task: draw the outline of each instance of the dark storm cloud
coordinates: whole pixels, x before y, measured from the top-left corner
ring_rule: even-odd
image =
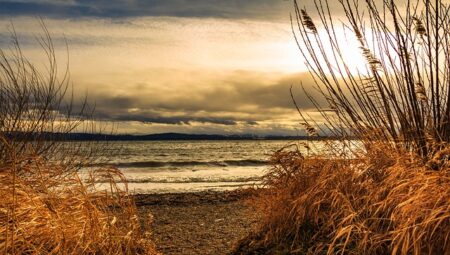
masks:
[[[276,108],[289,109],[293,109],[294,105],[290,95],[290,87],[293,86],[293,90],[297,103],[303,108],[313,108],[314,106],[303,92],[300,85],[301,82],[308,88],[313,87],[313,81],[309,73],[304,73],[297,75],[290,75],[282,78],[272,83],[266,84],[265,77],[256,77],[249,73],[243,73],[231,75],[226,81],[221,81],[223,84],[218,84],[207,90],[194,94],[180,95],[177,97],[157,104],[155,105],[163,109],[180,109],[190,111],[206,110],[211,112],[216,111],[240,111],[244,107],[249,107],[261,111],[265,111],[269,112]],[[252,111],[246,111],[246,113],[252,113]],[[245,76],[253,76],[250,78]]]
[[[98,0],[54,1],[43,1],[31,0],[25,1],[9,0],[7,1],[0,1],[0,14],[13,16],[18,15],[35,15],[55,17],[112,17],[110,18],[123,17],[158,16],[189,17],[207,17],[230,18],[268,18],[283,17],[288,18],[288,14],[292,5],[291,1],[277,0],[247,0],[243,1],[239,0],[146,0],[120,1]]]
[[[147,116],[144,114],[130,114],[126,115],[111,116],[106,120],[123,121],[136,121],[146,123],[170,124],[177,125],[186,124],[188,125],[194,122],[213,124],[230,125],[236,125],[237,123],[235,120],[228,118],[199,117],[187,116],[175,116],[171,117],[157,116]]]
[[[102,94],[93,95],[96,101],[96,116],[104,120],[121,121],[136,121],[146,123],[173,124],[174,125],[189,124],[193,122],[226,125],[235,125],[240,123],[252,126],[258,125],[259,121],[271,120],[281,114],[293,113],[295,108],[290,95],[290,87],[294,84],[293,91],[297,104],[303,109],[313,109],[313,105],[299,86],[301,81],[307,89],[313,87],[313,82],[309,74],[305,73],[297,75],[286,76],[271,84],[264,84],[264,78],[256,79],[257,75],[242,72],[239,77],[247,82],[235,82],[236,76],[231,74],[228,81],[221,86],[216,86],[209,90],[196,92],[191,94],[178,93],[173,97],[165,97],[166,92],[151,91],[146,93],[132,94],[125,96],[110,96]],[[324,103],[319,96],[318,101]]]

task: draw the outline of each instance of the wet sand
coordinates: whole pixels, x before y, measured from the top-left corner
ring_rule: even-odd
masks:
[[[185,255],[194,254],[229,254],[236,242],[247,235],[256,224],[258,217],[248,203],[248,199],[255,193],[251,189],[242,191],[214,192],[179,193],[175,194],[158,194],[136,195],[135,199],[144,230],[150,228],[158,250],[164,254],[181,254]],[[153,215],[153,219],[148,217],[149,212]]]

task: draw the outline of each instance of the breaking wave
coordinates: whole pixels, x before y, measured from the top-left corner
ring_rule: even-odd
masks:
[[[175,167],[192,166],[213,166],[217,167],[238,166],[263,166],[268,164],[268,161],[263,160],[247,159],[242,160],[235,160],[213,161],[165,161],[167,162],[161,161],[147,161],[129,162],[109,163],[108,165],[125,168],[129,167],[138,168],[140,167],[145,168]]]
[[[129,183],[257,183],[261,182],[261,177],[240,177],[224,178],[220,177],[216,178],[206,177],[196,177],[174,178],[167,178],[149,177],[144,178],[128,178],[127,181]],[[110,180],[98,180],[97,183],[108,183]],[[118,180],[116,182],[120,184],[121,180]]]

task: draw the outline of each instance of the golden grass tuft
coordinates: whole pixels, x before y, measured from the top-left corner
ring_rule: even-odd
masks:
[[[87,179],[74,172],[67,173],[64,166],[47,162],[38,157],[27,157],[0,166],[0,196],[2,200],[0,207],[0,252],[6,254],[157,254],[154,247],[153,243],[145,239],[141,232],[135,205],[126,188],[120,188],[115,184],[118,178],[124,178],[119,171],[112,169],[101,169],[93,171]],[[108,192],[97,188],[94,182],[99,179],[109,180]]]
[[[450,167],[449,162],[450,150],[441,150],[448,155],[442,157],[439,167],[439,171],[433,170],[427,164],[407,153],[399,153],[380,145],[374,146],[364,155],[355,159],[326,159],[318,157],[304,157],[300,152],[283,150],[275,154],[273,158],[274,167],[266,177],[266,189],[262,190],[260,197],[255,200],[255,204],[265,217],[261,223],[259,232],[246,238],[236,247],[235,254],[278,254],[290,253],[298,254],[450,254]]]
[[[5,254],[156,254],[153,244],[145,238],[141,232],[136,209],[132,198],[128,192],[123,175],[115,169],[98,169],[85,176],[77,173],[76,169],[81,162],[97,160],[96,155],[102,152],[90,144],[64,143],[59,142],[72,132],[84,132],[96,133],[101,131],[92,117],[93,110],[85,100],[75,103],[70,95],[70,84],[68,63],[61,74],[52,37],[41,19],[42,34],[36,36],[36,42],[40,45],[46,62],[43,69],[35,65],[23,52],[16,32],[12,26],[10,47],[0,48],[0,246],[0,253]],[[103,182],[100,188],[96,181]]]

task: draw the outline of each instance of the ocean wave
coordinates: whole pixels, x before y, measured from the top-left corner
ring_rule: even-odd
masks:
[[[146,161],[130,162],[126,162],[108,163],[107,165],[114,166],[120,168],[131,168],[129,167],[138,168],[151,168],[172,167],[195,166],[214,166],[218,167],[237,166],[260,166],[267,165],[268,161],[264,160],[250,159],[246,159],[242,160],[234,160],[212,161]]]
[[[231,177],[226,178],[222,177],[217,178],[203,177],[197,177],[175,178],[157,178],[148,177],[146,178],[128,178],[126,183],[258,183],[261,181],[261,177]],[[97,180],[96,183],[109,183],[109,180]],[[116,183],[122,183],[122,180],[117,180]]]

